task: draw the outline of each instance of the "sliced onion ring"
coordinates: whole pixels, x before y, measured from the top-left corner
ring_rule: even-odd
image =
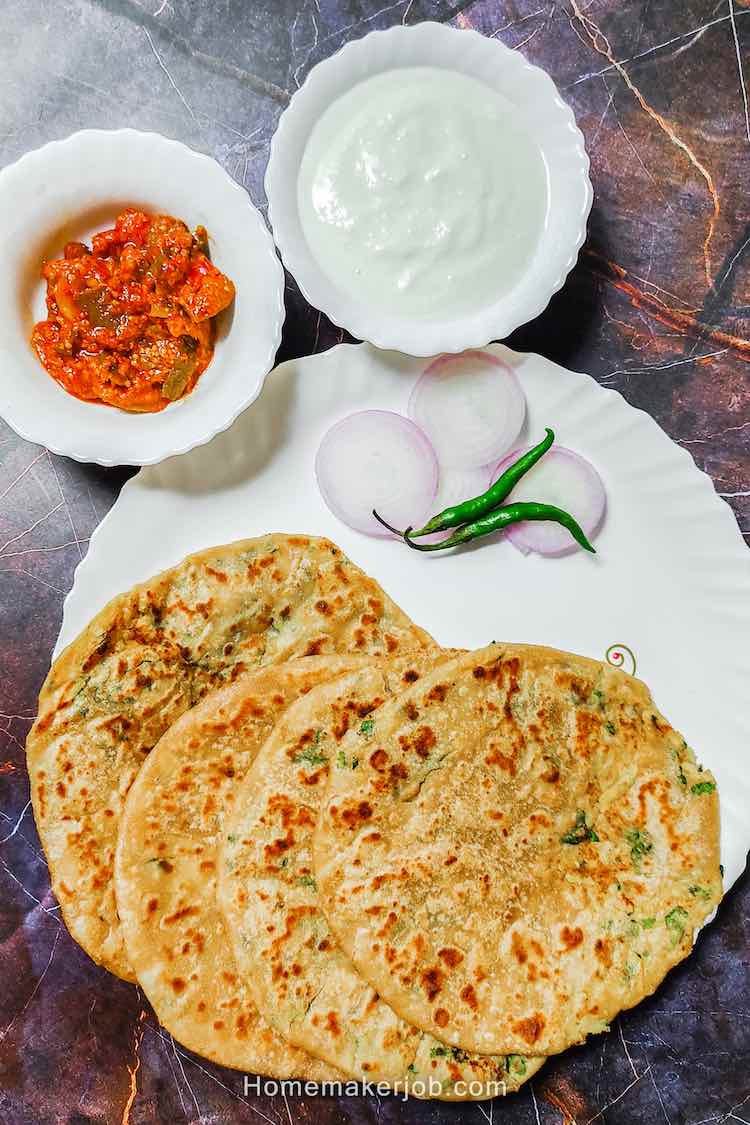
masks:
[[[593,539],[602,523],[606,507],[606,495],[603,483],[596,469],[585,459],[571,450],[554,444],[537,464],[521,479],[505,502],[534,501],[552,504],[569,512],[578,522],[589,540]],[[525,521],[511,526],[506,534],[522,553],[533,551],[546,556],[560,556],[580,549],[568,531],[559,525],[551,522]],[[493,474],[492,483],[525,450],[517,449],[502,460]]]
[[[433,361],[426,369],[413,389],[408,406],[408,415],[427,435],[435,448],[441,467],[473,469],[495,462],[516,442],[524,422],[526,406],[524,395],[516,375],[508,365],[489,352],[471,350],[459,355],[444,355]]]
[[[389,523],[400,530],[410,526],[421,526],[432,513],[438,484],[439,472],[435,451],[424,433],[409,419],[397,413],[383,410],[366,410],[349,415],[331,427],[323,437],[315,460],[315,472],[323,499],[333,514],[353,529],[378,537],[390,537],[390,533],[371,516],[373,508]]]

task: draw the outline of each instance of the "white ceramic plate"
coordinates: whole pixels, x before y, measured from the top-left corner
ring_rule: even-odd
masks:
[[[0,368],[0,414],[20,436],[75,459],[106,465],[147,465],[200,445],[228,426],[258,395],[278,349],[284,316],[284,276],[264,221],[245,193],[213,159],[165,137],[126,129],[117,131],[83,131],[33,151],[0,172],[0,211],[6,218],[0,231]],[[89,238],[93,232],[112,226],[118,212],[128,205],[177,216],[193,228],[200,223],[207,228],[213,260],[236,284],[236,298],[231,309],[220,315],[215,356],[191,394],[156,414],[131,414],[105,405],[81,402],[66,392],[44,371],[28,343],[34,322],[45,317],[45,283],[39,278],[43,257],[60,256],[66,241]]]
[[[412,386],[425,363],[365,346],[342,345],[321,355],[286,363],[273,372],[255,408],[206,448],[142,472],[126,484],[117,503],[95,533],[66,603],[58,652],[112,596],[203,547],[272,531],[328,535],[387,590],[413,619],[446,645],[478,647],[494,639],[548,644],[622,665],[632,671],[631,652],[658,705],[718,777],[722,815],[722,853],[727,887],[743,871],[749,841],[747,755],[750,737],[747,685],[747,646],[750,633],[750,558],[731,511],[687,452],[672,443],[655,421],[585,375],[569,372],[538,356],[517,354],[499,346],[492,349],[514,365],[528,400],[527,437],[538,437],[545,424],[554,426],[559,441],[588,457],[601,473],[608,493],[608,513],[593,557],[581,552],[557,559],[521,555],[509,542],[488,542],[452,555],[418,555],[394,540],[369,539],[338,522],[323,503],[315,485],[313,462],[320,439],[331,424],[350,411],[374,407],[404,410]]]
[[[274,237],[288,268],[308,301],[358,338],[412,355],[425,356],[445,351],[457,352],[508,336],[515,328],[537,317],[563,283],[583,244],[592,198],[584,140],[573,115],[546,72],[526,62],[521,53],[471,30],[457,30],[426,21],[413,27],[397,27],[375,32],[345,45],[338,53],[315,66],[281,117],[272,142],[265,182]],[[545,226],[531,264],[515,286],[498,301],[453,321],[419,322],[379,311],[332,282],[320,269],[303,235],[297,203],[297,182],[301,159],[312,129],[331,103],[358,83],[380,72],[415,66],[430,66],[462,72],[486,84],[514,105],[514,125],[530,134],[543,154],[549,181],[549,206]]]

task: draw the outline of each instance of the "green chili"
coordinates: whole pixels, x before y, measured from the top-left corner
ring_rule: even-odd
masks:
[[[461,528],[444,541],[431,544],[419,544],[412,541],[411,529],[407,529],[403,534],[404,540],[412,549],[425,552],[452,548],[492,533],[503,530],[515,523],[527,520],[546,521],[556,522],[567,529],[579,545],[589,552],[595,553],[595,549],[590,543],[578,523],[569,513],[552,505],[535,502],[517,502],[497,509],[485,516],[472,522]]]
[[[546,436],[541,442],[516,459],[484,493],[454,506],[445,509],[430,519],[422,528],[408,532],[411,538],[420,537],[475,521],[498,507],[505,500],[522,477],[537,463],[554,443],[554,432],[546,427]]]

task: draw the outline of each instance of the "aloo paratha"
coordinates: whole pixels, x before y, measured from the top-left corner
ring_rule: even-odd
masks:
[[[116,912],[112,879],[115,842],[123,801],[146,755],[168,727],[207,692],[253,668],[295,657],[341,652],[388,655],[428,640],[369,577],[327,539],[274,534],[201,552],[110,602],[55,662],[41,691],[37,718],[26,743],[35,819],[49,864],[52,886],[71,934],[95,960],[125,979],[135,979],[125,953]]]
[[[580,1040],[653,991],[670,968],[690,953],[694,933],[721,899],[718,802],[714,778],[699,767],[684,740],[657,711],[643,683],[596,661],[532,646],[494,645],[441,666],[377,712],[367,753],[362,754],[356,731],[341,740],[342,756],[361,755],[358,770],[333,770],[314,842],[314,876],[332,931],[361,974],[403,1018],[459,1049],[484,1052],[555,1053]]]
[[[436,663],[426,655],[409,662],[399,661],[356,671],[315,688],[287,710],[257,756],[237,794],[232,815],[227,822],[220,862],[219,892],[240,973],[265,1017],[288,1041],[340,1067],[355,1078],[386,1082],[398,1089],[427,1092],[432,1080],[436,1096],[448,1099],[482,1098],[518,1088],[545,1060],[472,1055],[445,1045],[399,1018],[357,972],[339,948],[318,905],[312,869],[312,835],[329,771],[354,773],[373,751],[372,731],[380,706]],[[347,730],[352,732],[346,753],[341,749]]]
[[[219,844],[248,768],[286,706],[318,684],[364,662],[363,658],[313,657],[272,666],[240,677],[235,684],[209,694],[177,721],[155,745],[130,789],[121,818],[115,864],[116,901],[128,958],[160,1022],[182,1045],[222,1065],[281,1078],[293,1076],[321,1081],[341,1076],[280,1037],[260,1015],[237,969],[227,931],[216,900],[216,870]]]

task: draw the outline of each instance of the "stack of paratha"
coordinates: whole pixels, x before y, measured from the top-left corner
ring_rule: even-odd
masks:
[[[93,957],[121,976],[138,980],[164,1026],[187,1047],[222,1064],[275,1077],[367,1080],[429,1096],[475,1099],[518,1088],[552,1054],[580,1041],[647,994],[690,949],[695,931],[719,902],[718,802],[714,780],[655,708],[644,685],[607,665],[542,648],[499,644],[477,653],[444,653],[332,544],[324,540],[276,535],[205,552],[112,602],[52,667],[27,746],[35,812],[68,928]]]
[[[36,823],[49,861],[53,887],[71,934],[95,960],[126,980],[135,978],[123,945],[112,881],[115,844],[124,800],[146,756],[165,731],[206,693],[258,667],[300,657],[345,653],[388,655],[429,644],[429,636],[413,624],[399,608],[330,541],[315,538],[274,534],[204,551],[111,601],[55,662],[40,693],[38,715],[26,745]]]

